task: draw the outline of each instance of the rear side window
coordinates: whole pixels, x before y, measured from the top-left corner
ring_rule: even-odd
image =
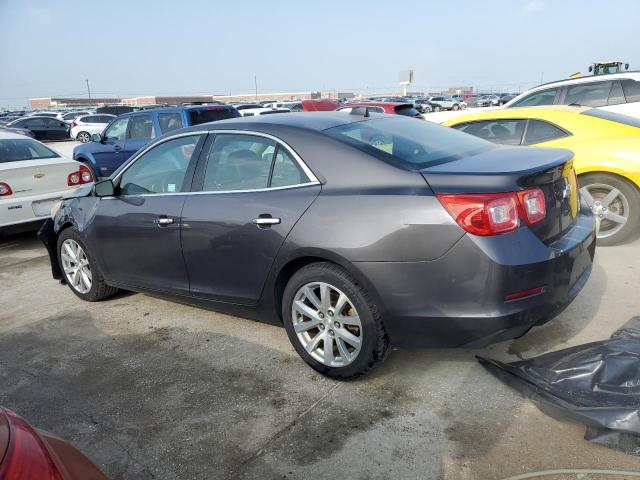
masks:
[[[234,109],[222,107],[211,107],[204,109],[192,110],[188,112],[191,125],[197,125],[205,123],[237,117],[241,115]]]
[[[130,121],[128,139],[152,139],[154,136],[154,132],[152,119],[151,115],[138,115],[131,117]]]
[[[511,107],[523,107],[528,106],[549,105],[553,104],[558,89],[554,88],[544,90],[532,93],[514,103]]]
[[[611,90],[609,94],[608,105],[614,105],[621,104],[625,103],[625,100],[623,92],[620,81],[616,81],[618,80],[612,82]]]
[[[279,146],[277,150],[273,165],[271,178],[270,187],[282,187],[300,184],[308,182],[309,180],[305,173],[297,162],[289,153],[285,148]]]
[[[568,133],[556,126],[545,121],[537,120],[529,120],[523,144],[528,145],[553,140],[559,138],[568,136]]]
[[[605,110],[599,109],[590,109],[581,113],[584,115],[592,116],[594,117],[619,123],[629,126],[640,128],[640,119]]]
[[[158,115],[158,119],[160,126],[161,132],[164,133],[174,130],[178,129],[183,128],[183,124],[182,115],[176,111],[171,113],[162,113]]]
[[[640,102],[640,82],[633,80],[626,79],[622,81],[622,86],[627,103],[636,102]]]
[[[85,117],[81,117],[80,120],[87,123],[100,123],[101,116],[86,116]]]
[[[390,163],[396,164],[400,163],[406,167],[421,168],[438,164],[491,149],[492,145],[488,142],[470,135],[426,121],[418,121],[400,116],[391,115],[374,119],[346,124],[324,130],[325,134]]]
[[[523,119],[500,119],[498,120],[490,120],[474,122],[454,126],[453,128],[495,143],[510,145],[520,145],[527,121]]]
[[[608,80],[607,82],[594,82],[583,84],[572,85],[568,87],[565,99],[563,103],[568,105],[572,104],[597,107],[607,105],[608,100],[612,85]]]
[[[204,183],[204,191],[227,191],[250,190],[267,188],[273,156],[276,146],[275,142],[269,139],[253,135],[219,134],[215,139],[207,161]]]
[[[24,160],[32,160],[54,158],[60,157],[59,155],[42,144],[32,139],[26,138],[24,139],[0,139],[0,163],[5,163]]]
[[[403,115],[411,117],[415,117],[420,115],[418,111],[416,109],[409,105],[405,106],[398,106],[393,109],[397,113],[395,114]]]

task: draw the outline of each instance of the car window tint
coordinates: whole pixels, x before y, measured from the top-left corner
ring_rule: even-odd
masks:
[[[495,143],[510,145],[519,145],[522,139],[522,135],[527,121],[523,119],[499,119],[497,120],[490,120],[474,122],[456,126],[454,128]]]
[[[58,154],[41,143],[28,138],[22,139],[0,139],[0,163],[4,163],[16,161],[55,158],[59,157]]]
[[[634,102],[640,102],[640,82],[626,79],[622,81],[622,86],[627,103]]]
[[[556,88],[535,92],[519,100],[512,105],[512,107],[536,106],[541,105],[552,105],[557,92]]]
[[[569,105],[573,104],[596,107],[606,105],[608,100],[609,94],[611,90],[611,82],[589,82],[591,83],[572,85],[568,87],[565,99],[563,103]]]
[[[386,115],[369,120],[346,124],[324,130],[323,133],[351,145],[356,148],[379,158],[384,161],[396,164],[400,162],[408,166],[422,168],[432,165],[446,162],[464,156],[492,149],[492,144],[483,140],[431,122],[421,121],[398,115]]]
[[[235,109],[224,107],[206,107],[208,108],[189,111],[189,117],[192,125],[196,125],[226,119],[238,117],[240,116],[239,112]]]
[[[279,146],[274,161],[272,176],[270,186],[273,187],[280,187],[300,184],[308,182],[308,178],[298,163],[285,148]]]
[[[45,121],[46,119],[45,117],[42,117],[38,118],[32,118],[25,122],[25,125],[27,128],[42,127],[46,125]]]
[[[275,145],[273,141],[262,137],[249,135],[220,134],[216,136],[211,152],[208,158],[204,182],[204,191],[226,191],[259,189],[268,187],[269,176]]]
[[[130,166],[123,173],[120,180],[120,194],[125,195],[171,193],[177,193],[183,191],[184,178],[190,161],[192,157],[200,135],[190,135],[169,140],[154,147],[143,154]]]
[[[154,131],[152,119],[151,115],[137,115],[132,117],[131,116],[128,138],[131,139],[152,139],[154,136]]]
[[[617,80],[612,82],[611,81],[612,85],[607,104],[610,105],[614,105],[621,104],[625,103],[625,100],[623,92],[620,81]]]
[[[174,130],[179,129],[183,127],[182,115],[176,111],[172,113],[162,113],[158,115],[161,132],[164,133]]]
[[[99,116],[86,116],[80,118],[80,121],[82,121],[86,123],[99,123],[101,117]]]
[[[112,141],[119,141],[125,139],[126,132],[129,121],[129,117],[116,120],[112,123],[105,132],[105,140]]]
[[[98,117],[98,123],[107,123],[111,122],[114,118],[113,116],[105,115],[96,116]]]
[[[548,141],[567,136],[566,132],[558,127],[545,121],[537,120],[530,120],[527,129],[523,144],[528,145]]]

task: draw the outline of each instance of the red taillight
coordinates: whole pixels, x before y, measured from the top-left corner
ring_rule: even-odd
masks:
[[[75,128],[73,127],[77,126],[77,123],[75,119],[74,119],[71,124],[71,128]]]
[[[533,188],[516,193],[521,207],[521,215],[527,224],[531,225],[544,219],[546,215],[546,207],[544,194],[540,188]]]
[[[1,182],[0,183],[0,196],[8,196],[13,194],[13,192],[11,188],[7,183]]]
[[[529,226],[545,218],[546,212],[543,192],[538,187],[519,192],[476,194],[448,194],[436,195],[444,207],[464,230],[475,235],[486,236],[502,234],[514,231],[519,227],[519,221],[521,216]]]
[[[93,176],[90,169],[86,165],[81,165],[79,171],[72,173],[68,175],[68,182],[67,182],[69,186],[76,186],[84,184],[94,182]]]
[[[11,412],[5,411],[9,424],[9,445],[0,465],[0,479],[15,480],[63,480],[62,476],[48,453],[46,447],[33,428],[22,419]],[[4,412],[0,411],[0,416]]]

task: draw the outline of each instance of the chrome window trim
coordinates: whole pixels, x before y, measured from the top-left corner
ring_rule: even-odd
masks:
[[[193,192],[156,193],[133,195],[132,196],[176,195],[183,194],[212,194],[235,193],[244,193],[286,189],[316,185],[321,183],[315,175],[298,154],[285,142],[279,138],[270,134],[248,130],[236,130],[219,129],[215,130],[208,130],[185,132],[168,137],[161,142],[156,143],[147,146],[134,156],[127,164],[112,180],[114,183],[143,155],[148,151],[166,142],[177,138],[207,134],[229,134],[250,135],[257,136],[269,139],[284,147],[290,155],[294,158],[309,180],[305,183],[279,187],[274,187],[244,190],[209,191]],[[115,198],[113,197],[102,197],[105,198]]]

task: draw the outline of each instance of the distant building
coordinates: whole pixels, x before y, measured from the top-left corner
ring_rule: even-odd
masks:
[[[134,106],[155,105],[170,104],[179,105],[185,103],[205,103],[210,102],[214,99],[210,94],[205,96],[146,96],[122,99],[122,104],[125,105]]]
[[[449,87],[447,91],[443,93],[445,93],[450,95],[461,94],[472,94],[474,90],[472,86],[461,86],[457,87]]]
[[[44,98],[35,98],[29,99],[30,108],[35,109],[56,108],[74,106],[93,106],[109,104],[121,104],[123,99],[117,98],[56,98],[46,97]]]

